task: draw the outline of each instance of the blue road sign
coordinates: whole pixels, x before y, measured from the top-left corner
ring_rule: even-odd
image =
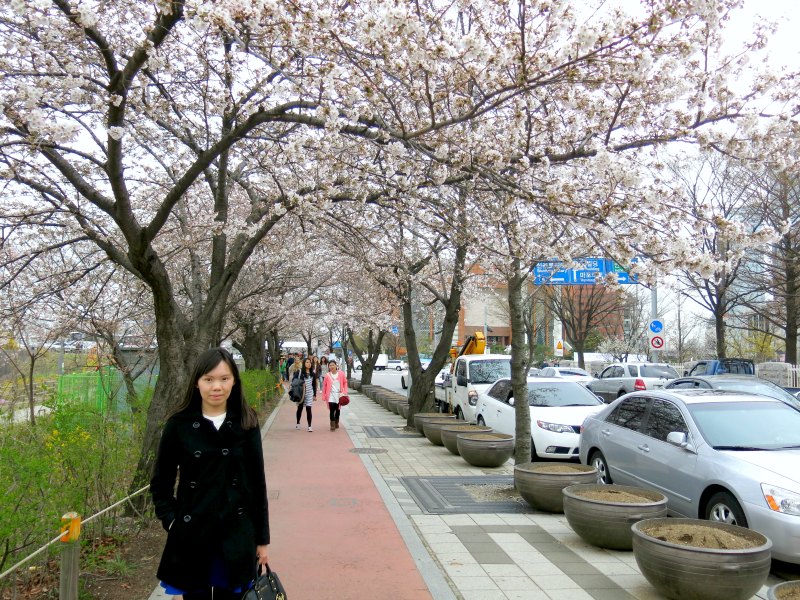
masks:
[[[534,268],[534,284],[539,285],[592,285],[610,273],[615,273],[618,284],[634,284],[638,282],[638,277],[630,274],[612,260],[603,258],[588,257],[575,260],[581,267],[576,269],[565,269],[562,260],[550,260],[537,263]]]
[[[650,322],[649,326],[650,330],[654,333],[660,333],[663,329],[663,323],[659,320],[654,320]]]
[[[399,334],[399,327],[397,326],[392,326],[391,330],[392,334],[397,335]]]

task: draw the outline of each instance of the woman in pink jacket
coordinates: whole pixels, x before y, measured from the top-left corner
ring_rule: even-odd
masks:
[[[322,392],[323,399],[328,405],[330,413],[330,430],[334,431],[339,428],[340,409],[339,404],[339,400],[340,396],[348,395],[348,390],[347,379],[345,373],[338,370],[338,366],[335,360],[330,360],[328,364],[328,372],[324,377]]]

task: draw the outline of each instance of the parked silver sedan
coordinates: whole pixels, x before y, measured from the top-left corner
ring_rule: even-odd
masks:
[[[800,412],[778,400],[767,397],[719,390],[673,390],[668,391],[644,391],[625,395],[585,420],[580,438],[580,461],[597,467],[599,482],[632,485],[659,490],[667,496],[669,513],[674,516],[717,520],[752,528],[773,540],[773,558],[800,564]]]

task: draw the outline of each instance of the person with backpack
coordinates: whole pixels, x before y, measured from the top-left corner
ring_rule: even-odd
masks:
[[[300,429],[300,421],[304,407],[305,409],[308,428],[308,432],[312,432],[312,409],[313,403],[317,398],[317,376],[313,369],[311,358],[306,358],[302,363],[301,367],[295,370],[292,380],[291,390],[293,395],[293,401],[297,402],[296,423],[296,429]]]

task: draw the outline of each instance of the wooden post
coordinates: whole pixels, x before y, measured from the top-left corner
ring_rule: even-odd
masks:
[[[80,538],[81,519],[77,513],[71,512],[63,515],[61,519],[62,523],[61,530],[63,534],[60,539],[62,543],[61,556],[59,600],[78,600],[78,583],[80,568]]]

